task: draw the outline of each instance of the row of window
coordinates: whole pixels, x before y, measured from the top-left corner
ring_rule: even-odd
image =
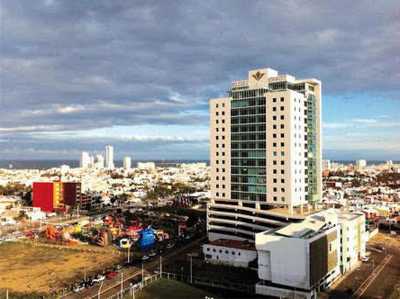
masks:
[[[231,255],[236,255],[236,252],[235,251],[231,251]],[[216,252],[218,251],[214,248],[213,247],[212,252]],[[229,254],[229,251],[227,250],[225,250],[225,254]],[[224,251],[221,249],[219,249],[219,253],[221,253]],[[241,252],[237,252],[237,255],[240,256],[241,254]],[[210,249],[208,246],[206,250],[207,250],[209,253]]]

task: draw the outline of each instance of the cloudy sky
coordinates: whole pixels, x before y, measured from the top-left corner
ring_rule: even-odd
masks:
[[[208,98],[226,95],[232,79],[246,79],[248,69],[268,67],[300,77],[316,77],[323,81],[323,140],[325,159],[400,159],[400,6],[398,0],[372,1],[197,1],[134,1],[118,0],[90,1],[52,0],[38,1],[0,0],[1,41],[0,64],[0,159],[77,159],[81,150],[100,152],[107,143],[115,145],[117,157],[129,154],[136,159],[208,159]]]

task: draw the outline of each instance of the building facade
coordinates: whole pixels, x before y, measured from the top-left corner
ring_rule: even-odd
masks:
[[[114,150],[113,146],[109,145],[108,144],[105,148],[105,167],[108,169],[114,169]]]
[[[227,97],[210,100],[210,153],[211,175],[211,201],[208,208],[208,226],[209,238],[214,240],[223,237],[234,239],[246,239],[254,241],[255,233],[283,225],[289,217],[294,217],[296,208],[313,205],[319,201],[322,193],[321,170],[321,82],[315,79],[296,80],[292,75],[279,75],[277,71],[268,68],[249,71],[247,80],[233,81]],[[280,214],[274,215],[273,208],[286,208],[288,212],[283,218]]]

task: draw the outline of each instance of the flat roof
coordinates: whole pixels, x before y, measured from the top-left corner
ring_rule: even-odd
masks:
[[[282,235],[288,237],[300,238],[304,238],[314,234],[321,230],[325,224],[325,222],[317,220],[309,219],[311,220],[306,220],[300,223],[293,223],[286,226],[274,232],[277,234]]]
[[[256,249],[254,244],[247,241],[234,240],[226,239],[219,239],[212,241],[205,245],[209,245],[218,246],[232,248],[238,249],[249,250],[255,251]]]

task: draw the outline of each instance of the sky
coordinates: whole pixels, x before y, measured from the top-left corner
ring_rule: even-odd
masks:
[[[372,1],[252,1],[237,0],[207,1],[153,1],[99,0],[93,1],[43,0],[0,0],[0,159],[78,159],[82,150],[102,153],[106,144],[114,144],[117,159],[129,154],[134,159],[208,159],[208,99],[225,95],[233,80],[246,79],[248,70],[267,67],[302,78],[316,77],[323,82],[323,158],[335,160],[367,159],[372,160],[400,159],[400,6],[398,0]]]

